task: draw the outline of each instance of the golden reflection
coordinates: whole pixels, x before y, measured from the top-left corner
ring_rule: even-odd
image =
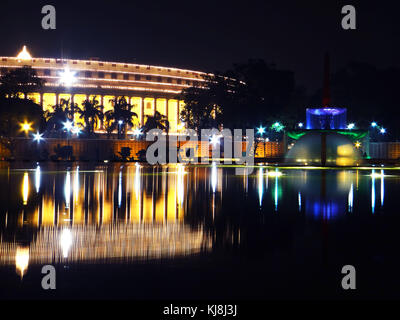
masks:
[[[25,172],[23,178],[22,192],[23,202],[24,205],[28,205],[27,204],[29,193],[29,179],[28,172]]]
[[[72,243],[72,234],[70,230],[68,229],[63,229],[60,236],[60,245],[62,249],[62,253],[64,258],[66,258],[68,257],[68,253],[71,247]]]
[[[22,196],[24,204],[28,204],[29,190],[33,187],[37,192],[23,212],[23,224],[17,221],[16,227],[28,226],[33,229],[34,235],[29,241],[28,248],[20,248],[16,239],[9,242],[0,241],[0,265],[15,262],[18,272],[23,275],[29,264],[37,264],[54,263],[63,259],[70,261],[91,261],[101,259],[122,259],[127,260],[181,256],[198,253],[212,248],[213,235],[204,229],[202,221],[190,226],[185,219],[185,215],[193,196],[190,188],[209,190],[208,183],[212,182],[213,196],[209,203],[214,216],[218,211],[222,193],[216,193],[222,186],[222,171],[215,164],[210,171],[205,168],[196,174],[196,181],[185,165],[174,165],[162,167],[147,167],[136,164],[116,168],[104,166],[91,171],[86,170],[82,167],[76,166],[60,174],[42,174],[48,170],[36,166],[35,177],[31,182],[27,171],[23,173],[22,188]],[[19,185],[21,175],[16,175]]]
[[[20,276],[22,278],[26,272],[27,269],[29,264],[29,248],[23,247],[18,247],[16,248],[15,259],[15,263],[17,272]]]

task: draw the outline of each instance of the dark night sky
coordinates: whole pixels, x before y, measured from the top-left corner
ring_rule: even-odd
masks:
[[[318,88],[322,80],[322,61],[325,50],[330,52],[333,70],[352,60],[367,62],[379,67],[400,66],[399,12],[394,3],[386,1],[292,1],[192,1],[120,1],[116,0],[98,1],[33,1],[2,1],[0,17],[1,56],[15,56],[23,44],[27,45],[33,55],[39,57],[54,57],[77,58],[99,57],[106,60],[131,62],[188,68],[205,71],[225,70],[235,62],[242,62],[250,58],[261,58],[269,62],[275,62],[279,68],[295,71],[297,83],[304,84],[310,89]],[[346,31],[341,28],[341,6],[352,3],[357,9],[357,31]],[[57,30],[42,30],[41,25],[41,7],[46,4],[54,4],[57,10]]]

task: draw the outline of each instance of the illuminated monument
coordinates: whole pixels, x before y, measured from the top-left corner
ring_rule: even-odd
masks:
[[[362,138],[367,148],[365,150],[368,154],[368,141],[365,141],[368,136],[368,132],[361,130],[354,130],[353,125],[347,125],[347,108],[335,108],[330,106],[329,73],[329,56],[325,55],[324,77],[323,108],[306,108],[306,130],[294,130],[287,133],[291,139],[298,140],[288,152],[286,156],[286,162],[298,164],[308,164],[324,166],[349,166],[358,164],[361,157],[360,150],[355,149],[354,145],[360,147]]]
[[[184,88],[199,84],[204,81],[203,77],[206,73],[184,69],[138,64],[99,61],[97,58],[86,60],[43,58],[32,57],[25,45],[17,57],[0,57],[0,73],[3,74],[9,70],[26,66],[32,67],[40,78],[44,79],[46,83],[40,92],[31,92],[27,97],[47,110],[64,99],[80,105],[87,99],[92,99],[95,95],[100,104],[104,106],[104,112],[113,109],[112,102],[116,97],[125,97],[129,103],[134,106],[133,111],[138,115],[137,126],[143,125],[146,120],[146,116],[153,115],[157,111],[168,117],[170,124],[170,132],[178,132],[183,126],[179,119],[179,114],[184,105],[183,101],[178,101],[176,97]],[[75,122],[82,121],[76,117]]]

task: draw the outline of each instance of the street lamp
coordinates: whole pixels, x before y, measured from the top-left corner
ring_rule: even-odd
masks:
[[[347,129],[351,130],[355,128],[355,124],[354,123],[350,123],[349,125],[348,123]]]
[[[381,128],[380,131],[381,134],[385,134],[386,133],[386,129],[385,128]]]
[[[375,127],[373,128],[377,127],[377,123],[376,122],[372,122],[371,125],[371,127]]]
[[[120,139],[121,135],[121,127],[123,123],[122,119],[121,121],[120,119],[118,122],[118,139]]]
[[[298,127],[301,128],[303,127],[303,123],[301,121],[299,124],[298,122]]]

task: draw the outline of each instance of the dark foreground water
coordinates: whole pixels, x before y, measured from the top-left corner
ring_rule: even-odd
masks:
[[[256,167],[250,176],[237,176],[233,167],[201,166],[195,167],[181,166],[149,167],[138,165],[100,165],[30,164],[2,164],[0,174],[0,298],[129,298],[138,299],[251,299],[400,298],[400,268],[400,171],[382,168],[351,170],[328,170]],[[41,267],[51,264],[56,267],[56,290],[44,291],[41,286]],[[356,270],[356,290],[342,290],[343,265],[353,265]]]

